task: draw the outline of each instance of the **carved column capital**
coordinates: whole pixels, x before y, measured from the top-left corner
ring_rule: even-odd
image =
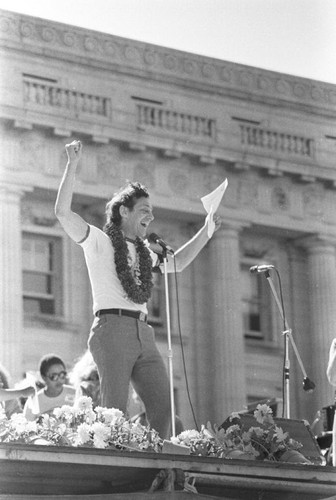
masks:
[[[220,228],[214,233],[213,237],[217,238],[226,237],[231,233],[233,235],[239,235],[240,232],[244,229],[251,226],[252,225],[248,223],[243,221],[233,220],[224,220],[226,221],[222,221]]]
[[[8,199],[8,200],[12,198],[13,200],[22,198],[25,193],[27,192],[31,192],[34,188],[30,186],[19,185],[15,183],[3,182],[5,181],[0,181],[0,200]]]
[[[323,234],[316,234],[297,239],[295,242],[296,246],[306,249],[309,254],[323,252],[321,253],[330,252],[334,252],[336,247],[336,237],[333,235],[327,234],[329,235]]]

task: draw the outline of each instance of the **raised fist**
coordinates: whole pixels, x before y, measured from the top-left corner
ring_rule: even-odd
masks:
[[[80,159],[82,150],[82,145],[81,141],[77,140],[73,140],[70,144],[66,144],[65,147],[69,161],[77,160],[78,161]]]

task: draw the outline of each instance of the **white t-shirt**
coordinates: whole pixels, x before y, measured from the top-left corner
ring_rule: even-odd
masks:
[[[83,248],[92,290],[93,302],[93,314],[99,310],[112,308],[133,310],[143,312],[147,314],[147,308],[146,303],[140,304],[135,303],[128,298],[124,289],[117,275],[114,259],[114,248],[108,235],[101,230],[94,226],[90,225],[90,231],[88,237],[80,244]],[[131,263],[130,261],[131,266],[135,266],[137,262],[137,253],[134,244],[127,241]],[[151,256],[154,268],[158,261],[158,257],[148,246],[147,241],[146,243]]]
[[[36,396],[28,398],[25,404],[24,408],[23,413],[26,418],[31,421],[36,419],[40,415],[44,413],[52,413],[53,409],[64,405],[68,405],[72,406],[75,400],[76,390],[74,387],[67,385],[63,385],[63,389],[59,396],[54,397],[50,397],[46,395],[43,388],[37,392]]]

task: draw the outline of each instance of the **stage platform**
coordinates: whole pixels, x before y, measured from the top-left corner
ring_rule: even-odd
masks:
[[[89,500],[177,499],[210,498],[253,500],[323,500],[336,497],[336,469],[330,466],[222,459],[169,454],[117,451],[99,449],[17,444],[0,444],[0,500],[38,500],[55,498],[65,500],[82,498]],[[198,491],[183,492],[183,484],[192,485]],[[160,486],[159,476],[167,477]]]

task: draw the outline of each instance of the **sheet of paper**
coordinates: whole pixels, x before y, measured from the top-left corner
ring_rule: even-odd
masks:
[[[213,234],[215,229],[215,223],[213,217],[217,210],[220,204],[228,185],[227,179],[225,179],[223,183],[222,183],[214,190],[210,193],[201,198],[204,207],[208,215],[207,216],[206,220],[208,228],[208,235],[210,239]]]
[[[222,183],[214,190],[210,193],[202,197],[201,200],[205,209],[208,214],[212,208],[214,214],[217,210],[219,206],[228,185],[228,182],[226,178],[223,183]]]

